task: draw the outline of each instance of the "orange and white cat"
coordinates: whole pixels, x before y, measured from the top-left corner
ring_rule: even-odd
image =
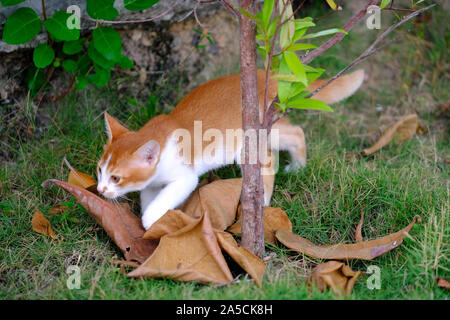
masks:
[[[224,141],[213,155],[215,162],[194,154],[193,159],[186,159],[185,155],[179,152],[179,139],[174,135],[177,128],[190,132],[194,137],[194,121],[201,121],[203,133],[209,129],[215,129],[224,134],[227,129],[240,129],[242,124],[240,82],[240,76],[237,74],[216,79],[199,86],[186,96],[171,113],[157,116],[152,119],[137,132],[128,130],[115,119],[105,112],[105,119],[108,136],[108,141],[104,148],[104,152],[98,164],[98,192],[108,198],[116,198],[134,191],[141,191],[142,224],[146,230],[169,210],[180,206],[197,186],[199,176],[218,167],[233,163],[240,154],[242,143],[233,144],[233,150],[226,150],[227,145]],[[289,151],[291,158],[290,170],[299,168],[306,165],[306,148],[304,134],[301,128],[292,124],[284,118],[275,123],[273,127],[279,131],[279,149]],[[314,98],[329,104],[337,102],[351,95],[360,87],[364,78],[364,70],[359,70],[336,80],[316,94]],[[273,189],[274,175],[267,174],[263,176],[264,182],[264,205],[269,205]],[[258,90],[260,105],[263,100],[265,77],[264,71],[258,69]],[[271,80],[269,87],[269,102],[275,98],[277,91],[277,82]],[[327,80],[317,80],[308,87],[311,92]],[[222,156],[227,152],[235,155],[234,159]],[[202,140],[203,145],[207,146],[209,142]]]

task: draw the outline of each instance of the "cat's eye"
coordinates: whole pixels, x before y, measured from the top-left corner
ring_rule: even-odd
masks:
[[[112,182],[116,184],[119,183],[121,178],[118,176],[112,175],[111,178]]]

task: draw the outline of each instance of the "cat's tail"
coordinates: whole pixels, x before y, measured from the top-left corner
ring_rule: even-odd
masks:
[[[335,80],[315,94],[311,98],[319,100],[328,104],[332,104],[342,100],[352,95],[361,85],[364,79],[365,74],[363,68],[355,71],[350,74],[344,75],[339,78]],[[328,79],[319,79],[314,82],[309,86],[308,86],[307,90],[312,92],[319,87],[328,81]]]

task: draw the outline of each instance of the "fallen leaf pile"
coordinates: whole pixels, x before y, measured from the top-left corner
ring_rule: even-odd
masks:
[[[53,183],[72,194],[76,199],[105,230],[111,238],[122,251],[126,261],[120,265],[137,266],[128,276],[143,278],[170,278],[182,281],[198,281],[207,283],[224,284],[232,281],[234,277],[227,262],[226,255],[231,258],[261,286],[265,268],[264,262],[237,243],[232,234],[239,235],[241,231],[240,211],[238,207],[240,198],[242,179],[231,179],[221,180],[216,178],[210,183],[200,182],[199,186],[178,210],[170,210],[146,231],[142,227],[140,219],[132,213],[129,206],[124,203],[118,205],[101,198],[93,192],[96,184],[93,178],[74,169],[67,163],[71,170],[68,182],[51,179],[44,181],[43,186]],[[292,233],[292,225],[286,213],[280,208],[265,207],[263,216],[264,234],[267,243],[276,244],[275,238],[287,247],[300,253],[321,259],[372,259],[399,246],[416,221],[421,219],[416,216],[408,226],[397,232],[381,238],[362,242],[363,213],[355,233],[356,244],[317,245],[306,239]],[[360,272],[352,271],[344,262],[330,261],[318,266],[311,275],[310,279],[320,290],[330,287],[335,294],[344,295],[349,294]],[[49,235],[56,236],[42,213],[36,213],[32,223],[35,231]]]

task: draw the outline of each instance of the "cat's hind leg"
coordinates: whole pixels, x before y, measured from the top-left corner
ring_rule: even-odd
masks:
[[[291,157],[291,163],[284,169],[287,171],[294,171],[306,166],[306,146],[304,133],[302,129],[298,126],[291,124],[288,119],[282,118],[275,123],[272,128],[279,130],[279,149],[282,150],[288,151]]]

